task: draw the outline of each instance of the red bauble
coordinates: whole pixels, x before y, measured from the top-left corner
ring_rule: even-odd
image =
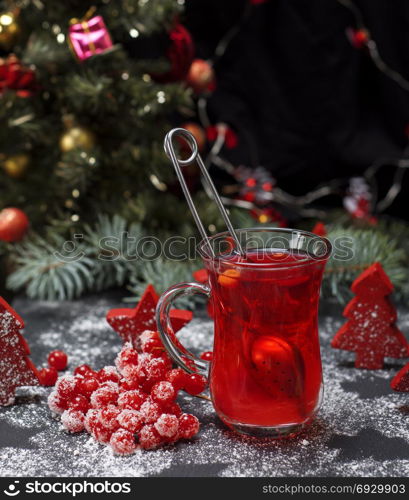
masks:
[[[31,95],[36,88],[36,83],[35,74],[32,69],[22,66],[18,58],[14,54],[7,56],[7,59],[0,59],[0,95],[6,91],[9,90],[15,91],[19,97],[27,97]]]
[[[323,222],[318,221],[314,226],[311,232],[319,236],[324,236],[324,238],[327,234],[327,231],[325,226]]]
[[[166,54],[171,66],[170,70],[162,74],[152,74],[151,76],[155,81],[163,83],[169,83],[183,80],[186,78],[194,56],[194,46],[192,38],[188,30],[182,24],[178,24],[169,32],[170,45]]]
[[[181,127],[185,129],[192,134],[195,139],[197,143],[199,152],[203,150],[206,144],[206,135],[204,129],[199,125],[193,122],[188,122],[181,125]],[[190,154],[191,151],[190,148],[184,139],[180,139],[179,142],[181,150]]]
[[[212,126],[207,127],[206,132],[207,137],[209,141],[213,142],[217,139],[220,133],[224,138],[224,144],[227,149],[232,149],[236,147],[238,143],[238,139],[236,133],[227,125],[223,123],[219,123],[219,124]]]
[[[393,286],[388,277],[379,263],[375,263],[360,275],[352,284],[351,289],[356,295],[347,305],[343,314],[349,319],[336,334],[331,343],[331,347],[356,352],[355,367],[367,369],[383,369],[384,357],[401,358],[409,356],[409,346],[404,336],[395,325],[397,314],[395,309],[387,297],[393,290]]]
[[[195,59],[190,66],[186,81],[191,88],[197,93],[202,93],[206,91],[210,91],[214,89],[215,83],[215,76],[213,68],[208,62],[202,59]]]
[[[21,240],[27,232],[29,225],[29,221],[25,213],[21,209],[11,207],[3,209],[0,213],[0,240],[9,242],[13,242]]]
[[[5,300],[0,297],[0,351],[1,355],[0,370],[0,405],[8,405],[14,403],[14,393],[15,389],[22,386],[39,385],[37,370],[29,358],[30,351],[27,343],[19,331],[25,327],[23,321],[20,317]]]
[[[153,286],[148,285],[139,303],[133,309],[129,308],[113,309],[108,312],[106,318],[111,327],[120,335],[124,342],[131,342],[135,348],[139,348],[140,342],[140,335],[147,330],[156,330],[155,310],[159,298]],[[175,333],[179,330],[192,319],[193,315],[191,311],[173,309],[170,313],[171,324]]]
[[[392,380],[391,382],[391,386],[393,390],[400,392],[409,392],[409,363],[408,363],[398,372]]]

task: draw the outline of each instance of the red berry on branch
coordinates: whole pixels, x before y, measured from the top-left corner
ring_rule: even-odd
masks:
[[[188,375],[183,369],[177,368],[178,369],[173,369],[167,372],[165,377],[166,381],[169,381],[173,386],[176,391],[177,391],[184,388],[185,382]]]
[[[85,413],[88,411],[89,407],[89,403],[88,398],[82,395],[77,395],[71,399],[68,404],[69,408],[75,410],[82,411],[80,412]]]
[[[78,380],[77,387],[78,392],[83,395],[87,397],[90,397],[92,393],[98,389],[100,384],[96,378],[92,376],[86,376],[85,378]]]
[[[21,240],[27,232],[29,225],[29,221],[25,213],[21,210],[17,208],[11,207],[10,208],[6,208],[0,211],[0,240],[8,242],[15,242]]]
[[[47,367],[49,368],[44,368],[38,371],[38,376],[40,384],[44,386],[54,386],[58,378],[58,373],[56,369],[52,367]]]
[[[179,421],[179,431],[178,431],[180,439],[189,439],[196,435],[199,431],[200,426],[199,421],[194,415],[184,413],[180,416]]]
[[[212,361],[213,356],[213,352],[211,351],[206,351],[208,352],[203,352],[200,356],[201,359],[207,361]]]
[[[137,447],[133,433],[128,431],[124,429],[119,429],[111,435],[109,443],[114,453],[121,455],[128,455],[133,453]]]
[[[154,385],[151,391],[151,396],[154,401],[163,407],[170,404],[176,400],[177,394],[171,382],[165,381],[160,381]]]
[[[84,377],[89,373],[92,372],[93,374],[93,371],[90,366],[86,364],[84,364],[77,366],[74,370],[74,375],[80,375]]]
[[[207,380],[204,376],[197,374],[192,374],[187,377],[185,382],[184,389],[188,394],[193,395],[197,395],[204,391],[205,388],[207,384]]]
[[[61,417],[61,422],[65,429],[70,432],[75,433],[81,432],[84,428],[84,415],[81,411],[73,409],[69,409],[64,411]]]
[[[48,360],[49,366],[54,368],[58,371],[62,371],[63,370],[67,367],[68,359],[68,358],[65,352],[61,350],[57,350],[50,352],[48,356]]]

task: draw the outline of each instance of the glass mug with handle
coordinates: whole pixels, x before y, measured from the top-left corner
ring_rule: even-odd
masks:
[[[226,425],[241,433],[261,437],[280,437],[297,433],[311,421],[320,406],[322,395],[322,372],[318,331],[318,305],[323,271],[331,252],[331,243],[326,239],[305,231],[273,228],[235,230],[246,253],[235,253],[229,233],[221,233],[200,244],[198,249],[209,275],[209,284],[183,283],[173,286],[163,293],[157,306],[157,319],[160,336],[172,359],[189,374],[194,371],[186,360],[195,363],[197,371],[208,376],[212,402],[217,414]],[[169,312],[173,301],[184,294],[204,294],[210,299],[214,322],[214,337],[213,358],[210,364],[198,358],[180,344],[173,333],[169,318]]]

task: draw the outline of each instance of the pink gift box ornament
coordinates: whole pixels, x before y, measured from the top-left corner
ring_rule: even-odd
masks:
[[[104,21],[101,16],[96,16],[89,19],[85,19],[81,21],[76,20],[72,20],[72,24],[69,28],[69,36],[70,44],[74,53],[79,60],[83,61],[94,55],[102,53],[111,48],[113,45],[111,38]]]

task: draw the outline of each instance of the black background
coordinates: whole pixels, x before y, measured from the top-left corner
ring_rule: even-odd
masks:
[[[320,183],[336,177],[348,177],[361,174],[375,160],[385,157],[400,157],[409,142],[404,130],[409,121],[409,94],[375,67],[366,50],[353,48],[345,30],[357,27],[353,14],[336,0],[269,0],[253,6],[248,0],[187,0],[185,23],[194,36],[197,57],[212,58],[216,44],[226,32],[242,18],[245,9],[249,10],[239,31],[222,58],[215,62],[217,87],[208,104],[213,122],[225,121],[239,132],[240,145],[230,156],[233,161],[249,165],[262,164],[271,170],[282,188],[294,194],[302,194]],[[385,62],[409,79],[409,3],[405,0],[355,0]],[[405,197],[409,190],[409,182],[406,178],[403,192],[388,212],[405,217]],[[387,166],[381,170],[381,186],[387,186],[393,169]]]

